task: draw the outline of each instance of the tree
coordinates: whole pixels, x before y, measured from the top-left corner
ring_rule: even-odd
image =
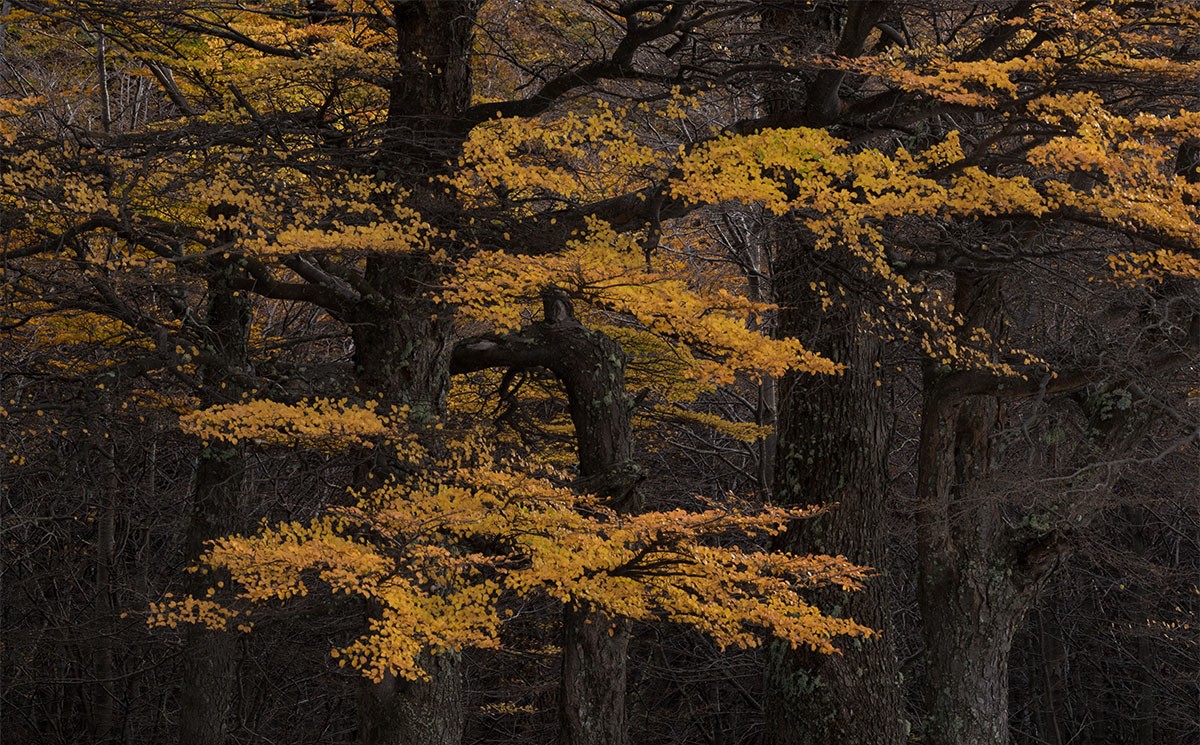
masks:
[[[479,127],[497,114],[539,115],[572,90],[601,80],[644,77],[631,63],[639,49],[661,54],[666,39],[708,21],[705,9],[682,4],[604,10],[621,35],[610,59],[557,74],[528,99],[472,106],[467,62],[477,3],[400,3],[392,14],[323,5],[298,14],[289,6],[241,10],[186,3],[153,9],[133,3],[90,12],[67,7],[22,5],[34,29],[103,24],[108,44],[146,65],[183,114],[183,135],[207,151],[168,145],[156,130],[84,143],[62,160],[46,161],[34,149],[10,171],[16,200],[36,199],[43,183],[68,180],[73,168],[102,177],[77,176],[79,196],[23,226],[9,257],[37,259],[70,242],[84,264],[95,260],[88,243],[96,236],[136,264],[162,262],[188,279],[208,278],[213,306],[249,291],[274,299],[315,303],[348,328],[354,343],[354,398],[403,413],[418,446],[438,463],[447,446],[440,433],[449,381],[453,314],[446,302],[431,295],[452,260],[465,259],[463,277],[473,269],[472,258],[497,237],[496,224],[529,224],[528,207],[513,206],[513,191],[532,188],[543,209],[555,207],[561,179],[545,182],[537,164],[490,177],[482,170],[508,159],[504,128]],[[684,314],[700,314],[706,321],[682,336],[701,353],[686,352],[688,376],[703,390],[742,372],[772,373],[797,363],[832,370],[793,342],[774,342],[745,330],[745,315],[760,311],[723,288],[714,294],[686,293],[658,308],[665,292],[633,293],[617,287],[590,299],[644,321],[650,338],[685,331]],[[455,647],[478,640],[479,629],[427,646],[448,652],[425,659],[418,668],[433,678],[400,685],[389,673],[417,671],[416,662],[390,655],[387,666],[368,666],[378,683],[364,695],[363,737],[369,741],[445,741],[461,734]],[[544,143],[586,163],[594,147],[661,171],[660,160],[637,141],[619,136],[615,118],[601,107],[583,119],[547,119]],[[621,696],[582,686],[576,701],[564,695],[566,737],[585,741],[621,731]],[[598,220],[559,260],[558,272],[572,271],[576,261],[593,262],[593,281],[634,274],[611,230]],[[172,322],[134,313],[114,288],[102,287],[101,310],[133,320],[146,334],[165,336]],[[405,472],[405,463],[388,455],[367,459],[358,473],[363,485],[385,485]],[[593,733],[572,733],[572,708],[602,708],[613,721]],[[789,639],[825,645],[819,619],[809,633],[785,620],[762,621]],[[226,696],[193,696],[195,721],[220,722]],[[629,464],[619,451],[614,463],[582,461],[582,474],[599,484]],[[237,359],[199,346],[175,344],[178,356],[201,355],[205,366],[236,366]],[[593,653],[623,667],[622,653],[598,637],[579,648],[578,660]],[[744,570],[769,578],[802,566],[752,557]],[[619,175],[590,186],[596,196],[627,188],[630,177]],[[681,293],[684,285],[650,269],[639,280]],[[542,284],[527,259],[508,267],[522,281]],[[580,639],[590,634],[590,610],[568,616]],[[510,192],[499,198],[469,193],[479,183]],[[785,583],[766,595],[769,604],[794,595]],[[183,615],[213,610],[198,600],[183,604]],[[370,613],[387,615],[386,602],[372,596]],[[766,512],[755,530],[779,520],[780,513]],[[303,282],[276,279],[279,270],[295,273]],[[856,625],[838,622],[828,628],[855,631]],[[226,485],[238,468],[232,465],[219,481]],[[459,176],[452,175],[461,155],[467,158]],[[143,176],[150,161],[159,173]],[[220,724],[204,725],[218,737]],[[725,559],[731,570],[743,560]]]
[[[732,191],[756,196],[781,213],[793,207],[817,213],[806,222],[821,247],[849,246],[868,268],[889,267],[903,273],[898,295],[912,283],[923,295],[920,314],[903,323],[928,355],[918,477],[920,577],[929,713],[928,736],[938,742],[1001,742],[1008,738],[1007,659],[1010,640],[1040,586],[1098,502],[1077,498],[1018,507],[990,493],[997,478],[992,451],[1005,401],[1083,390],[1105,379],[1101,392],[1128,386],[1128,371],[1059,372],[1074,361],[1044,356],[1047,374],[995,369],[1021,357],[1007,353],[1002,343],[1010,331],[1000,287],[1028,279],[1017,260],[1062,270],[1053,257],[1092,249],[1115,264],[1124,263],[1101,237],[1105,231],[1160,247],[1157,256],[1179,276],[1194,277],[1184,225],[1192,223],[1188,179],[1177,170],[1193,136],[1190,125],[1160,114],[1137,94],[1148,70],[1167,79],[1190,77],[1193,64],[1179,57],[1175,30],[1194,22],[1190,7],[1073,8],[1069,11],[1015,3],[995,17],[948,12],[933,22],[958,29],[947,49],[930,55],[916,43],[889,91],[862,84],[853,103],[834,99],[838,127],[867,129],[858,142],[868,141],[881,124],[854,117],[856,108],[869,118],[881,99],[904,117],[940,117],[947,108],[986,113],[969,155],[949,159],[915,180],[905,174],[908,150],[881,166],[879,151],[847,149],[847,157],[860,160],[844,169],[816,132],[759,136],[748,149],[735,137],[706,154]],[[1107,417],[1076,454],[1087,473],[1145,435],[1138,416]],[[1150,363],[1137,366],[1143,379],[1170,373],[1191,357],[1189,312],[1180,308],[1169,324],[1168,355],[1134,352]],[[843,55],[859,51],[868,3],[848,14],[842,33]],[[943,239],[923,260],[923,217],[942,230]],[[817,76],[803,121],[820,123],[819,100],[823,73]],[[1036,322],[1017,313],[1027,350],[1042,342]],[[1136,112],[1138,124],[1107,108],[1106,89]],[[1078,487],[1082,491],[1111,488],[1116,470]],[[926,146],[929,154],[968,135],[964,130]],[[875,72],[896,62],[877,60],[844,68]],[[1074,225],[1087,226],[1090,244],[1080,245]],[[927,95],[942,106],[921,112],[926,103],[912,93]],[[953,283],[938,291],[940,271],[948,271]],[[907,313],[874,312],[895,322]],[[967,247],[978,241],[986,255]],[[734,152],[755,164],[747,169]],[[897,206],[895,223],[885,215]]]
[[[252,452],[277,464],[347,458],[335,481],[355,488],[276,528],[215,542],[203,561],[241,580],[249,600],[281,599],[306,571],[356,596],[371,634],[336,644],[381,683],[363,689],[359,736],[368,741],[461,739],[461,648],[495,645],[514,602],[568,605],[561,715],[566,742],[622,740],[625,621],[676,619],[729,643],[765,627],[786,642],[771,659],[769,737],[780,742],[896,742],[906,731],[892,642],[911,647],[925,688],[912,725],[930,742],[999,743],[1009,738],[1009,650],[1044,586],[1135,479],[1130,471],[1192,441],[1188,385],[1195,358],[1195,30],[1198,13],[1186,3],[707,2],[585,3],[264,3],[246,7],[182,1],[164,5],[12,3],[4,37],[25,71],[6,98],[4,196],[7,315],[24,326],[82,311],[121,323],[120,372],[171,396],[187,391],[209,405],[184,419],[208,452]],[[793,556],[759,553],[761,536],[795,513],[775,507],[671,510],[637,487],[638,427],[685,421],[754,439],[769,422],[770,378],[782,377],[773,500],[831,508],[777,539]],[[808,552],[844,553],[881,571],[869,594],[815,596],[886,632],[832,657],[790,653],[785,644],[855,627],[807,614],[809,636],[774,612],[799,589],[770,572],[774,560],[794,571]],[[242,307],[254,319],[303,314],[302,352],[283,354],[253,321],[214,339],[221,303]],[[172,605],[171,614],[223,624],[239,602],[216,594]],[[721,421],[710,404],[763,385],[754,421]],[[914,597],[891,597],[889,551],[913,559]],[[764,244],[732,252],[719,228],[759,221]],[[921,608],[919,643],[887,623],[890,604]],[[697,597],[741,607],[735,621],[682,610]],[[482,435],[463,421],[494,402],[502,420]],[[508,511],[496,489],[520,481],[529,511]],[[671,593],[658,571],[695,577],[687,597]],[[889,546],[888,523],[912,521],[911,543]],[[631,562],[618,583],[612,563],[643,551],[661,567]],[[478,526],[461,525],[447,496],[463,499]],[[722,589],[696,555],[739,580]],[[760,496],[772,481],[763,458],[752,469]],[[912,501],[910,516],[890,509],[898,491]],[[87,83],[65,93],[57,69]],[[115,72],[155,84],[114,86]],[[889,426],[912,430],[912,444],[888,436]],[[895,716],[861,716],[879,701]]]

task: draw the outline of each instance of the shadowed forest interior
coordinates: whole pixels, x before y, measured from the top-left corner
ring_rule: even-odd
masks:
[[[5,743],[747,745],[1195,745],[1200,736],[1200,5],[1190,1],[978,0],[1,0],[0,32],[0,737]]]

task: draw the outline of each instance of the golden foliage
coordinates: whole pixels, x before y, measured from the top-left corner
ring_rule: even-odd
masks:
[[[560,286],[598,308],[628,316],[635,327],[671,345],[685,366],[679,371],[683,378],[705,389],[733,381],[739,373],[759,378],[792,370],[828,374],[838,372],[836,364],[810,351],[795,339],[773,340],[752,329],[750,322],[773,308],[770,304],[752,302],[723,288],[710,289],[688,285],[685,270],[662,258],[656,268],[649,267],[636,236],[617,232],[605,222],[592,219],[585,235],[568,243],[564,251],[548,256],[523,256],[496,251],[478,255],[460,264],[452,285],[443,296],[459,306],[464,317],[484,321],[499,331],[513,330],[526,321],[521,312],[547,286]]]
[[[359,406],[344,399],[337,400],[319,398],[292,404],[260,399],[199,409],[180,417],[180,427],[183,432],[203,439],[235,444],[248,442],[296,447],[300,446],[331,451],[355,447],[371,448],[382,441],[391,444],[408,459],[418,459],[424,455],[415,435],[406,428],[407,409],[393,407],[384,413],[374,401]]]
[[[629,127],[629,112],[599,101],[589,113],[570,112],[558,118],[546,117],[534,119],[498,118],[473,129],[465,143],[457,172],[446,180],[467,207],[511,205],[523,213],[556,201],[575,203],[595,201],[650,185],[652,178],[662,175],[670,161],[668,154],[643,143]]]
[[[215,541],[202,560],[203,567],[228,571],[238,586],[240,600],[254,603],[285,600],[309,593],[315,581],[332,593],[363,597],[375,611],[368,632],[333,655],[376,681],[389,671],[406,678],[422,677],[421,651],[497,646],[501,642],[503,598],[541,593],[564,602],[584,602],[608,614],[643,620],[658,618],[691,626],[722,645],[755,646],[763,633],[829,653],[837,636],[872,633],[850,620],[825,616],[804,601],[803,591],[829,585],[855,589],[865,572],[840,558],[769,553],[743,547],[745,540],[776,535],[791,520],[811,515],[812,510],[744,506],[620,515],[591,497],[554,484],[555,473],[533,474],[528,464],[496,462],[475,448],[459,443],[448,458],[412,478],[391,481],[360,496],[357,503],[306,524],[286,523]],[[235,612],[190,601],[156,609],[153,623],[222,622]]]

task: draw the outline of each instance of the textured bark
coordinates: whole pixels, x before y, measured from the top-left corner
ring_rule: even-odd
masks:
[[[430,676],[428,681],[404,681],[389,675],[379,684],[364,685],[360,690],[359,699],[360,723],[359,742],[365,745],[429,745],[461,742],[463,734],[464,691],[461,682],[462,668],[460,658],[454,652],[427,656],[421,662]]]
[[[842,554],[852,561],[886,572],[886,535],[887,431],[880,376],[881,342],[866,329],[860,315],[868,307],[855,287],[850,288],[843,304],[825,310],[809,284],[860,274],[856,259],[841,249],[816,253],[802,228],[783,224],[776,229],[775,299],[781,305],[779,335],[799,337],[814,349],[847,367],[840,376],[787,375],[780,385],[774,484],[774,500],[785,505],[838,504],[829,513],[791,528],[783,542],[788,551]],[[886,589],[877,577],[858,594],[826,589],[813,597],[822,606],[884,632],[883,637],[846,643],[842,656],[826,656],[776,643],[769,646],[765,676],[766,740],[774,745],[817,745],[852,742],[867,745],[898,745],[906,740],[907,730],[898,667],[888,630],[890,623]],[[848,4],[764,3],[763,27],[794,47],[852,57],[861,54],[872,30],[892,4],[873,0]],[[788,81],[764,91],[767,114],[819,126],[835,124],[844,110],[841,94],[847,73],[829,70],[810,76],[800,84]]]
[[[547,321],[574,331],[560,348],[561,358],[553,368],[567,390],[577,441],[581,489],[603,497],[619,509],[630,509],[633,491],[640,473],[632,459],[631,404],[626,392],[624,375],[625,355],[618,345],[602,333],[585,329],[575,321],[566,302],[549,294],[545,300]],[[628,741],[625,700],[629,626],[626,620],[614,620],[583,605],[570,605],[565,609],[562,676],[560,687],[560,742],[564,745],[623,745]]]
[[[550,370],[559,379],[567,393],[571,417],[575,428],[579,468],[579,485],[582,490],[605,498],[620,510],[634,509],[634,488],[642,476],[633,459],[631,424],[632,404],[625,389],[625,354],[618,344],[603,333],[584,327],[574,316],[569,302],[561,292],[551,289],[543,293],[544,320],[505,336],[489,335],[463,340],[454,347],[450,369],[456,373],[465,373],[493,367],[520,369],[539,367]]]
[[[856,57],[864,52],[866,43],[876,25],[895,4],[889,0],[860,0],[842,5],[837,3],[809,2],[783,3],[763,0],[761,13],[764,32],[778,34],[780,42],[816,53],[826,53],[842,57]],[[841,89],[849,73],[838,70],[823,70],[811,76],[800,85],[785,80],[765,91],[768,117],[782,121],[814,127],[836,124],[843,115],[845,108]]]
[[[184,667],[179,725],[179,742],[183,745],[223,745],[228,737],[230,713],[233,705],[238,654],[235,635],[191,624],[185,634],[183,655]],[[236,294],[227,284],[229,268],[217,267],[208,284],[209,297],[203,337],[208,352],[224,366],[208,365],[202,371],[202,406],[236,401],[241,388],[238,384],[238,375],[248,364],[247,344],[250,324],[249,302],[244,293]],[[208,442],[201,447],[196,464],[192,509],[186,537],[186,552],[192,561],[202,553],[206,541],[234,532],[238,529],[245,464],[242,446]],[[211,578],[191,574],[189,591],[200,596],[211,586]]]
[[[238,655],[235,636],[227,632],[194,627],[186,631],[184,643],[184,668],[179,725],[179,742],[183,745],[225,745],[229,733],[230,715],[233,705]]]
[[[997,745],[1008,742],[1008,661],[1012,638],[1024,614],[1018,602],[1018,596],[1004,576],[1002,567],[981,564],[953,567],[937,581],[922,581],[921,604],[928,682],[927,742],[949,745]]]
[[[412,423],[422,432],[423,446],[436,453],[439,447],[437,430],[432,427],[445,412],[445,400],[449,385],[449,361],[450,315],[423,298],[418,288],[431,269],[413,257],[374,257],[369,261],[367,276],[380,287],[388,287],[390,297],[362,307],[354,327],[356,381],[362,394],[389,406],[409,406]],[[359,742],[363,745],[442,745],[461,741],[464,723],[463,662],[458,654],[427,655],[424,664],[429,680],[405,681],[389,676],[380,684],[364,681],[359,696]],[[373,454],[374,461],[362,469],[361,480],[366,483],[368,473],[380,480],[397,467],[393,457],[379,448]]]
[[[599,613],[585,608],[568,607],[564,615],[562,674],[560,689],[560,742],[566,745],[624,745],[628,740],[625,702],[627,655],[629,636],[628,622],[620,620],[614,621]]]
[[[1038,707],[1038,726],[1042,735],[1041,739],[1048,745],[1067,745],[1062,719],[1062,715],[1068,694],[1068,653],[1057,628],[1049,628],[1046,615],[1038,611],[1036,625],[1038,646],[1037,665],[1040,669],[1042,694]]]
[[[410,187],[425,187],[416,177],[444,170],[453,160],[461,143],[462,134],[451,122],[471,104],[471,72],[469,56],[474,22],[482,0],[399,0],[393,3],[396,39],[396,67],[391,80],[386,136],[380,153],[381,163],[388,172],[409,182]]]
[[[456,205],[440,191],[428,191],[428,177],[448,169],[455,161],[462,137],[450,134],[449,120],[471,104],[469,55],[472,29],[480,0],[403,0],[392,3],[396,38],[396,68],[391,84],[385,137],[377,158],[382,173],[411,190],[410,202],[433,224],[456,227]],[[428,299],[429,289],[440,284],[439,269],[425,257],[375,254],[368,258],[362,284],[366,294],[348,316],[354,338],[356,382],[361,393],[387,406],[409,406],[412,423],[425,429],[424,446],[437,453],[438,433],[432,426],[444,416],[449,380],[449,350],[453,331],[450,312]],[[389,679],[380,684],[365,683],[359,697],[359,742],[365,745],[453,745],[462,739],[464,716],[461,658],[456,654],[430,655],[425,665],[430,680],[407,682]],[[381,476],[396,464],[377,461],[367,470]]]
[[[449,389],[449,358],[453,328],[450,311],[426,298],[428,288],[439,279],[438,269],[421,256],[377,256],[368,259],[365,275],[366,284],[378,291],[359,303],[350,319],[354,343],[355,380],[363,395],[379,396],[382,403],[408,406],[414,419],[422,423],[433,423],[445,412],[445,398]]]
[[[981,490],[990,471],[991,439],[998,422],[999,404],[995,395],[960,395],[943,388],[944,371],[928,368],[918,456],[918,594],[925,647],[927,709],[926,740],[935,745],[1004,745],[1009,739],[1008,706],[1008,661],[1013,637],[1026,612],[1042,568],[1023,566],[1021,554],[1012,546],[999,502]],[[955,309],[964,319],[963,331],[983,328],[999,341],[1001,314],[998,278],[966,274],[956,276]]]
[[[792,552],[838,554],[885,572],[888,513],[886,499],[887,437],[884,401],[878,381],[881,343],[862,323],[863,302],[852,300],[825,311],[808,286],[809,282],[821,276],[849,274],[853,263],[848,255],[830,252],[814,253],[797,231],[781,230],[775,294],[781,306],[779,334],[803,338],[811,347],[847,367],[840,376],[787,375],[781,383],[774,499],[787,505],[836,504],[828,513],[790,528],[783,545]],[[849,642],[840,656],[823,655],[777,643],[769,647],[764,692],[768,742],[781,745],[859,743],[866,745],[894,745],[905,741],[907,732],[898,667],[888,632],[890,618],[886,588],[877,576],[862,592],[820,591],[813,599],[824,607],[885,632],[881,638]]]
[[[616,509],[627,510],[634,508],[634,489],[642,474],[632,459],[631,402],[626,392],[624,372],[626,357],[618,344],[604,334],[584,327],[575,319],[566,297],[554,289],[544,292],[544,320],[512,335],[480,337],[463,341],[455,349],[452,368],[458,373],[500,366],[519,369],[539,366],[553,371],[566,389],[577,441],[580,489],[607,499]],[[628,741],[625,700],[627,653],[629,634],[627,621],[610,618],[585,605],[568,604],[564,616],[562,675],[560,683],[560,742],[566,745],[623,745]]]

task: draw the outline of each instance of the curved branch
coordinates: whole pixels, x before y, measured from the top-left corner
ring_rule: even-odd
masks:
[[[450,362],[452,375],[498,367],[517,369],[542,367],[554,373],[566,390],[578,448],[581,488],[606,498],[620,507],[627,507],[641,474],[632,458],[631,402],[625,388],[625,356],[619,345],[605,334],[585,327],[575,317],[569,301],[561,290],[550,288],[543,292],[543,320],[511,334],[479,336],[461,340],[454,348]]]

